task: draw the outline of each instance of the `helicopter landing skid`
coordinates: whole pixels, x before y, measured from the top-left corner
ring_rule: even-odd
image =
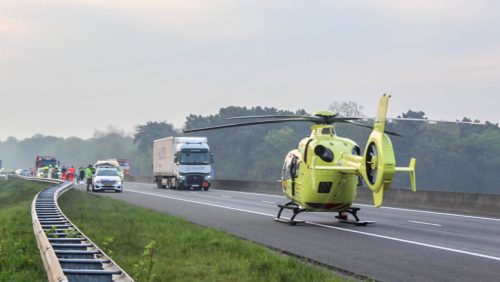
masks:
[[[340,211],[338,215],[334,217],[340,221],[338,222],[353,224],[359,226],[366,226],[366,225],[375,223],[375,221],[360,221],[359,217],[357,216],[357,212],[361,209],[359,208],[355,207],[351,207],[343,211]],[[352,214],[351,215],[356,219],[354,220],[349,220],[347,214],[344,213]]]
[[[293,202],[290,202],[283,205],[277,205],[280,209],[275,220],[276,221],[283,223],[289,223],[289,224],[294,226],[298,223],[305,223],[305,221],[299,220],[295,220],[295,217],[302,212],[307,211],[304,209],[300,208],[297,204]],[[293,214],[291,218],[289,220],[281,218],[281,215],[284,209],[288,209],[292,210]]]

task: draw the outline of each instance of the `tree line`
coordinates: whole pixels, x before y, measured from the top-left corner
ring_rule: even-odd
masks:
[[[411,157],[417,158],[417,188],[430,190],[500,194],[500,188],[496,181],[496,173],[500,171],[500,129],[498,125],[488,122],[482,126],[462,124],[429,123],[401,121],[389,122],[386,128],[404,136],[391,138],[395,150],[398,166],[407,166]],[[152,150],[153,140],[169,136],[182,136],[182,132],[171,124],[164,121],[151,121],[136,127],[133,135],[128,135],[112,126],[103,131],[96,131],[92,138],[86,139],[75,137],[63,138],[37,134],[32,137],[21,140],[11,137],[0,143],[0,158],[5,166],[12,168],[33,168],[35,155],[52,155],[61,160],[61,164],[81,166],[95,163],[97,159],[116,158],[125,158],[131,160],[131,171],[133,175],[152,175]],[[280,177],[282,162],[287,152],[297,147],[299,141],[310,134],[310,123],[286,123],[282,124],[259,125],[194,133],[187,136],[207,136],[215,158],[214,166],[216,179],[235,179],[261,181],[277,181]],[[217,114],[203,116],[192,114],[186,118],[184,128],[197,128],[230,123],[229,117],[256,115],[302,115],[307,113],[303,110],[290,111],[264,107],[246,107],[229,106],[220,109]],[[363,150],[371,130],[339,123],[336,128],[337,135],[353,139]],[[342,116],[364,116],[363,108],[353,102],[332,103],[329,108]],[[393,187],[410,187],[407,175],[397,174]],[[400,115],[409,118],[426,118],[424,111],[409,111]],[[462,121],[471,121],[468,117]]]

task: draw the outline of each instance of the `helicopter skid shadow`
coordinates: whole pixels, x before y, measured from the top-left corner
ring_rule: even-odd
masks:
[[[297,224],[303,225],[307,222],[303,220],[291,220],[288,218],[279,218],[275,217],[274,220],[281,223],[288,224],[294,226],[298,225]]]
[[[368,226],[366,225],[377,223],[374,221],[358,221],[352,220],[338,219],[338,222],[341,223],[345,223],[358,226]]]

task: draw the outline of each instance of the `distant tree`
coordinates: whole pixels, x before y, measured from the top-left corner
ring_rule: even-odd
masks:
[[[335,113],[339,116],[350,117],[364,117],[363,110],[363,106],[359,105],[355,102],[351,101],[345,102],[340,102],[334,101],[329,105],[329,109]]]
[[[427,119],[427,117],[425,117],[425,113],[422,111],[418,111],[408,110],[408,112],[406,113],[402,113],[402,115],[397,117],[400,118],[406,118],[423,119]]]
[[[111,135],[116,135],[124,137],[125,135],[125,134],[124,130],[120,129],[116,126],[112,125],[108,125],[106,128],[106,130],[101,130],[95,129],[94,132],[93,137],[95,138],[99,138]]]
[[[179,132],[174,128],[172,124],[169,124],[163,121],[161,122],[154,121],[149,121],[144,125],[138,125],[136,128],[136,132],[133,140],[134,144],[137,144],[139,152],[145,153],[152,149],[153,141],[160,138],[179,135]]]

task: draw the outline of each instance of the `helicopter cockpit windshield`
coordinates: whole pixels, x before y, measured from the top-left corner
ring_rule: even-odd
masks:
[[[322,135],[336,135],[334,128],[326,127],[322,129],[321,132]]]
[[[180,164],[185,165],[206,165],[210,164],[210,155],[208,150],[204,149],[189,149],[187,150],[182,150],[180,156],[179,160]]]

